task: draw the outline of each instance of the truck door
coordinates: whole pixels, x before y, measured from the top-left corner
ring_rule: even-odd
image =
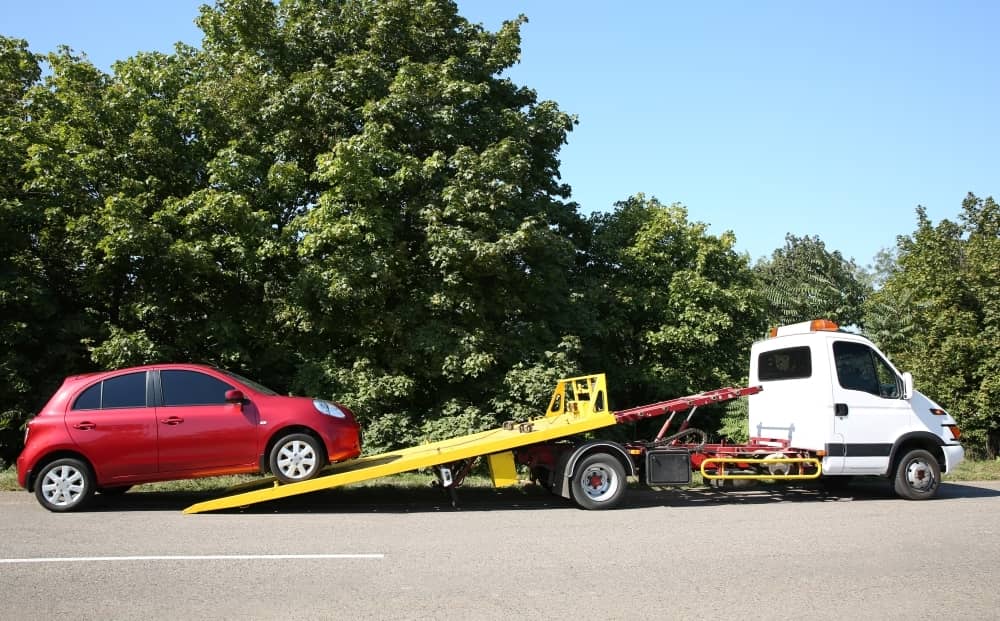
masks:
[[[903,383],[899,376],[878,352],[864,343],[834,339],[831,352],[836,376],[832,382],[834,402],[834,442],[826,447],[831,460],[831,471],[849,474],[884,474],[888,470],[890,452],[895,441],[912,426],[912,411],[908,402],[903,399]]]

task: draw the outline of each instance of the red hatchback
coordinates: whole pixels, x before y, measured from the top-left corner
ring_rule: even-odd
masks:
[[[40,503],[51,511],[71,511],[84,506],[94,493],[115,494],[128,489],[131,485],[165,480],[268,471],[285,484],[310,479],[329,463],[354,458],[360,454],[360,429],[350,410],[333,402],[309,398],[282,396],[257,383],[222,369],[192,364],[162,364],[68,377],[39,414],[27,424],[24,450],[17,459],[18,483],[37,496]]]

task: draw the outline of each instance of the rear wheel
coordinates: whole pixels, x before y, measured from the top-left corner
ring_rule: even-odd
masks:
[[[88,503],[95,491],[95,480],[89,465],[77,458],[62,458],[48,464],[40,471],[34,486],[36,498],[43,507],[54,512],[67,512],[80,509]]]
[[[315,438],[307,434],[297,433],[284,436],[275,443],[270,453],[269,462],[271,472],[281,483],[293,483],[307,480],[316,476],[324,465],[325,458],[322,446]]]
[[[576,504],[585,509],[609,509],[618,505],[624,496],[627,486],[625,470],[620,461],[612,455],[605,453],[597,453],[587,457],[577,466],[576,471],[571,481],[571,492]]]
[[[936,458],[928,451],[921,449],[915,449],[906,453],[898,463],[894,476],[894,490],[899,496],[911,500],[921,500],[933,497],[940,483],[940,467]]]

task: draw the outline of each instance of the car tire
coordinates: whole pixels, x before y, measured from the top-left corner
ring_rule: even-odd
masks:
[[[34,489],[37,500],[46,509],[53,512],[67,512],[79,510],[87,505],[93,496],[96,489],[96,483],[91,467],[82,460],[74,458],[61,458],[46,464],[39,473],[34,485]]]
[[[269,467],[272,474],[282,483],[293,483],[308,480],[315,477],[325,465],[325,454],[321,443],[312,436],[304,433],[294,433],[279,438],[274,444],[269,455]]]

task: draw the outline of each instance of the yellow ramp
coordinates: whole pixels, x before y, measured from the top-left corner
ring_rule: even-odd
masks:
[[[332,465],[323,476],[310,480],[249,491],[195,504],[185,509],[184,513],[195,513],[240,507],[257,503],[365,481],[401,473],[487,455],[542,442],[563,438],[616,424],[616,418],[609,412],[605,376],[601,374],[561,380],[554,392],[545,416],[525,423],[521,423],[378,455],[369,456]]]

